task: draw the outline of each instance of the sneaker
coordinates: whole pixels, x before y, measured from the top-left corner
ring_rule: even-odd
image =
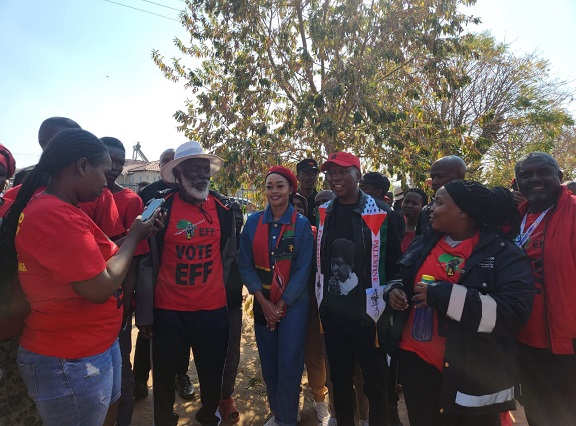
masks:
[[[325,419],[329,417],[328,406],[326,402],[325,401],[321,401],[319,402],[315,401],[313,402],[317,417],[317,418],[319,422],[323,422],[324,420]]]
[[[359,422],[359,426],[369,426],[369,420],[367,419],[360,419]]]
[[[175,388],[178,393],[182,399],[186,400],[190,400],[194,399],[195,395],[195,391],[194,387],[189,378],[188,374],[183,373],[176,376],[175,384]]]
[[[133,392],[133,396],[136,400],[141,399],[142,399],[148,396],[148,388],[147,383],[137,382],[134,386]]]
[[[275,420],[275,417],[273,416],[262,426],[278,426]]]
[[[398,406],[399,405],[395,404],[394,405],[390,405],[388,415],[388,426],[403,426],[400,420],[399,415]]]

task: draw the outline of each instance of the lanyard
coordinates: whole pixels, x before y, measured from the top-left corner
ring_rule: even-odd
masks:
[[[525,233],[524,230],[528,214],[525,215],[521,224],[520,233],[516,241],[517,245],[522,248],[528,239],[542,220],[551,207],[542,212],[535,221],[531,225]]]

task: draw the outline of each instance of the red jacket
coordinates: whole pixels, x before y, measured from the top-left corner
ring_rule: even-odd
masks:
[[[576,204],[576,197],[572,196],[565,186],[562,186],[558,200],[548,219],[544,224],[544,242],[542,253],[543,276],[542,295],[544,299],[546,317],[544,322],[530,320],[520,332],[518,338],[519,343],[534,347],[530,338],[537,327],[545,327],[548,338],[548,348],[555,354],[576,354]],[[525,215],[528,209],[528,203],[524,202],[519,208],[521,217]]]

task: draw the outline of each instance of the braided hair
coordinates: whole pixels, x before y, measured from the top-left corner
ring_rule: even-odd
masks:
[[[513,239],[518,235],[520,227],[520,222],[519,213],[516,207],[512,193],[507,188],[501,187],[496,187],[489,189],[477,181],[469,180],[455,180],[443,186],[456,204],[478,224],[479,228],[483,226],[493,231],[506,238]]]
[[[423,206],[425,206],[427,205],[429,201],[428,196],[422,189],[418,188],[409,188],[405,193],[404,192],[405,196],[409,193],[413,193],[417,194],[422,198]]]
[[[21,213],[39,187],[43,184],[45,176],[53,177],[60,171],[81,158],[85,158],[89,164],[95,166],[107,155],[107,147],[95,136],[83,129],[63,129],[50,142],[43,153],[39,162],[24,180],[16,199],[6,215],[0,228],[0,313],[9,306],[12,284],[17,278],[17,255],[15,245],[15,238]]]

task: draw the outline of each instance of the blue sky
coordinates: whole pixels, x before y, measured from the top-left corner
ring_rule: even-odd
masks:
[[[134,142],[139,141],[149,160],[157,159],[164,149],[177,146],[185,141],[184,135],[176,131],[176,123],[172,116],[176,110],[183,109],[186,95],[181,85],[166,80],[151,59],[151,49],[158,49],[168,58],[176,54],[172,41],[175,36],[186,38],[180,23],[100,0],[56,0],[46,1],[0,0],[0,141],[14,152],[19,167],[35,164],[41,153],[37,140],[37,128],[46,117],[67,116],[98,136],[113,136],[123,140],[130,158]],[[520,52],[537,52],[551,61],[552,72],[565,79],[576,81],[576,58],[572,44],[576,37],[576,0],[480,0],[469,12],[482,18],[483,23],[477,30],[489,29],[499,40],[512,42],[513,50]],[[113,0],[118,2],[177,19],[178,12],[139,0]],[[177,9],[184,8],[183,0],[153,0],[158,3]]]

